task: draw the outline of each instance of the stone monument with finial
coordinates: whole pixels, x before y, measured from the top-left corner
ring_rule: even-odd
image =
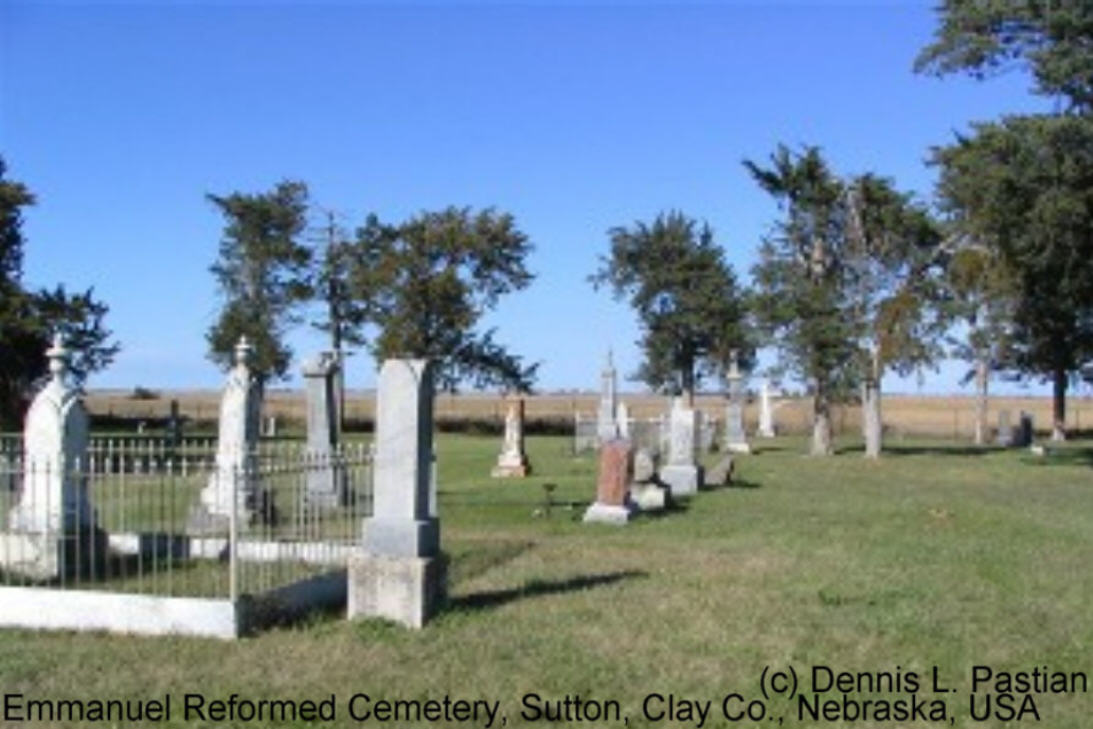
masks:
[[[606,364],[601,376],[601,394],[597,417],[597,435],[600,445],[619,437],[619,427],[616,421],[617,407],[617,379],[616,372],[613,362],[613,353],[609,350],[607,356]]]
[[[515,477],[525,477],[531,474],[531,467],[525,450],[524,439],[524,425],[525,403],[524,398],[517,396],[508,397],[508,405],[505,421],[503,445],[496,464],[491,472],[491,476],[496,478]]]
[[[0,560],[7,569],[36,578],[49,578],[73,571],[85,571],[91,558],[104,555],[105,535],[98,527],[87,489],[89,421],[80,389],[69,382],[69,354],[59,333],[46,353],[49,363],[50,379],[34,399],[26,415],[24,433],[24,474],[19,500],[9,514],[10,535],[6,535]]]
[[[215,467],[190,516],[190,530],[195,531],[222,531],[228,528],[234,509],[239,526],[259,520],[273,521],[273,512],[268,493],[260,489],[255,457],[259,432],[259,400],[258,383],[251,373],[250,364],[253,349],[245,336],[241,336],[234,350],[234,364],[227,377],[219,411],[218,440]]]

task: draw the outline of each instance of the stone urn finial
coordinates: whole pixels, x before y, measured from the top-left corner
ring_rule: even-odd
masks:
[[[740,379],[740,350],[729,350],[729,379]]]
[[[67,373],[68,369],[68,360],[69,352],[64,345],[63,335],[59,332],[55,332],[52,341],[52,345],[45,353],[49,361],[49,370],[55,380],[62,380]]]
[[[245,366],[249,365],[251,356],[253,352],[253,348],[247,339],[245,335],[242,335],[235,347],[235,361],[237,365]]]

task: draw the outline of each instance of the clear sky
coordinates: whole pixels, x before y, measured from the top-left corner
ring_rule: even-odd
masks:
[[[607,248],[606,229],[675,208],[709,221],[735,270],[746,280],[758,242],[777,215],[774,206],[747,176],[742,159],[765,160],[777,143],[819,144],[839,173],[876,171],[929,198],[935,175],[924,163],[930,146],[946,143],[971,121],[1047,107],[1019,73],[984,82],[916,76],[910,66],[936,25],[931,3],[729,3],[692,6],[618,3],[419,5],[280,3],[0,3],[0,148],[12,178],[26,182],[40,200],[26,215],[26,282],[94,289],[112,307],[107,321],[124,347],[114,364],[89,382],[91,387],[217,387],[223,377],[206,358],[204,335],[220,305],[210,273],[222,224],[204,194],[263,191],[285,177],[306,181],[316,204],[338,211],[350,227],[372,210],[392,223],[420,210],[455,204],[509,210],[536,246],[529,265],[538,277],[530,289],[505,299],[487,321],[502,342],[541,366],[540,388],[595,388],[606,348],[613,347],[622,373],[637,369],[636,321],[628,308],[585,281]],[[919,381],[886,379],[889,390],[954,392],[963,366],[953,363]],[[347,378],[351,387],[371,387],[375,366],[364,354],[353,359]],[[302,327],[291,336],[298,358],[324,346],[321,338]]]

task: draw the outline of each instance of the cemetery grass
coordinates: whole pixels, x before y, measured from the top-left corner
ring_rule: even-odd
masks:
[[[735,486],[701,493],[684,506],[657,517],[643,516],[624,528],[579,523],[594,488],[595,459],[570,455],[568,438],[530,438],[528,451],[536,474],[525,480],[490,479],[499,439],[444,435],[438,439],[443,545],[449,559],[450,606],[422,631],[409,632],[378,621],[347,622],[332,614],[235,642],[18,631],[0,632],[0,683],[5,691],[38,698],[153,698],[171,693],[174,726],[182,726],[181,694],[194,691],[211,698],[321,699],[337,694],[340,726],[358,725],[348,717],[344,702],[360,691],[374,698],[497,699],[510,726],[523,726],[521,698],[532,691],[544,698],[618,699],[632,726],[653,726],[642,718],[641,701],[652,692],[713,701],[714,715],[705,726],[724,726],[715,711],[727,692],[759,697],[758,677],[765,666],[926,673],[934,666],[957,692],[946,697],[956,726],[1003,727],[1003,722],[972,722],[967,709],[971,667],[980,664],[999,670],[1028,670],[1045,664],[1054,670],[1093,672],[1093,569],[1093,442],[1078,442],[1049,457],[921,440],[894,445],[880,462],[866,462],[850,440],[830,459],[807,458],[803,438],[762,441],[758,455],[739,457]],[[1038,696],[1042,724],[1057,729],[1088,727],[1090,694]],[[794,701],[769,704],[791,726],[894,726],[902,723],[798,721]],[[556,484],[548,511],[542,484]]]

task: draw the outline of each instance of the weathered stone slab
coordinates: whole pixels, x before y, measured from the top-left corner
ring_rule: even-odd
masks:
[[[743,418],[744,405],[743,376],[739,369],[737,353],[733,350],[729,371],[726,377],[728,385],[728,395],[726,404],[724,448],[727,452],[744,453],[750,453],[751,449],[748,443]]]
[[[387,360],[381,368],[378,385],[374,463],[373,515],[363,523],[364,550],[349,560],[348,617],[383,617],[417,629],[438,609],[445,593],[444,563],[439,553],[439,521],[436,515],[436,486],[432,443],[433,423],[433,367],[427,360]]]
[[[698,428],[698,417],[695,410],[684,405],[682,399],[675,398],[669,417],[670,438],[668,452],[668,464],[662,467],[659,475],[661,482],[670,487],[672,497],[688,496],[696,492],[702,485],[701,468],[697,465],[696,448],[696,435]]]
[[[710,469],[706,472],[705,485],[712,487],[721,487],[729,485],[732,479],[734,468],[734,461],[732,455],[725,455]]]
[[[304,362],[302,369],[305,386],[307,413],[307,454],[308,458],[305,497],[309,505],[324,508],[336,507],[347,503],[347,484],[345,470],[335,457],[338,445],[337,401],[336,380],[340,366],[337,356],[331,352],[324,352]]]
[[[759,408],[759,419],[757,432],[757,436],[763,438],[773,438],[776,434],[774,422],[773,406],[772,405],[769,381],[764,379],[761,385],[760,391]]]

